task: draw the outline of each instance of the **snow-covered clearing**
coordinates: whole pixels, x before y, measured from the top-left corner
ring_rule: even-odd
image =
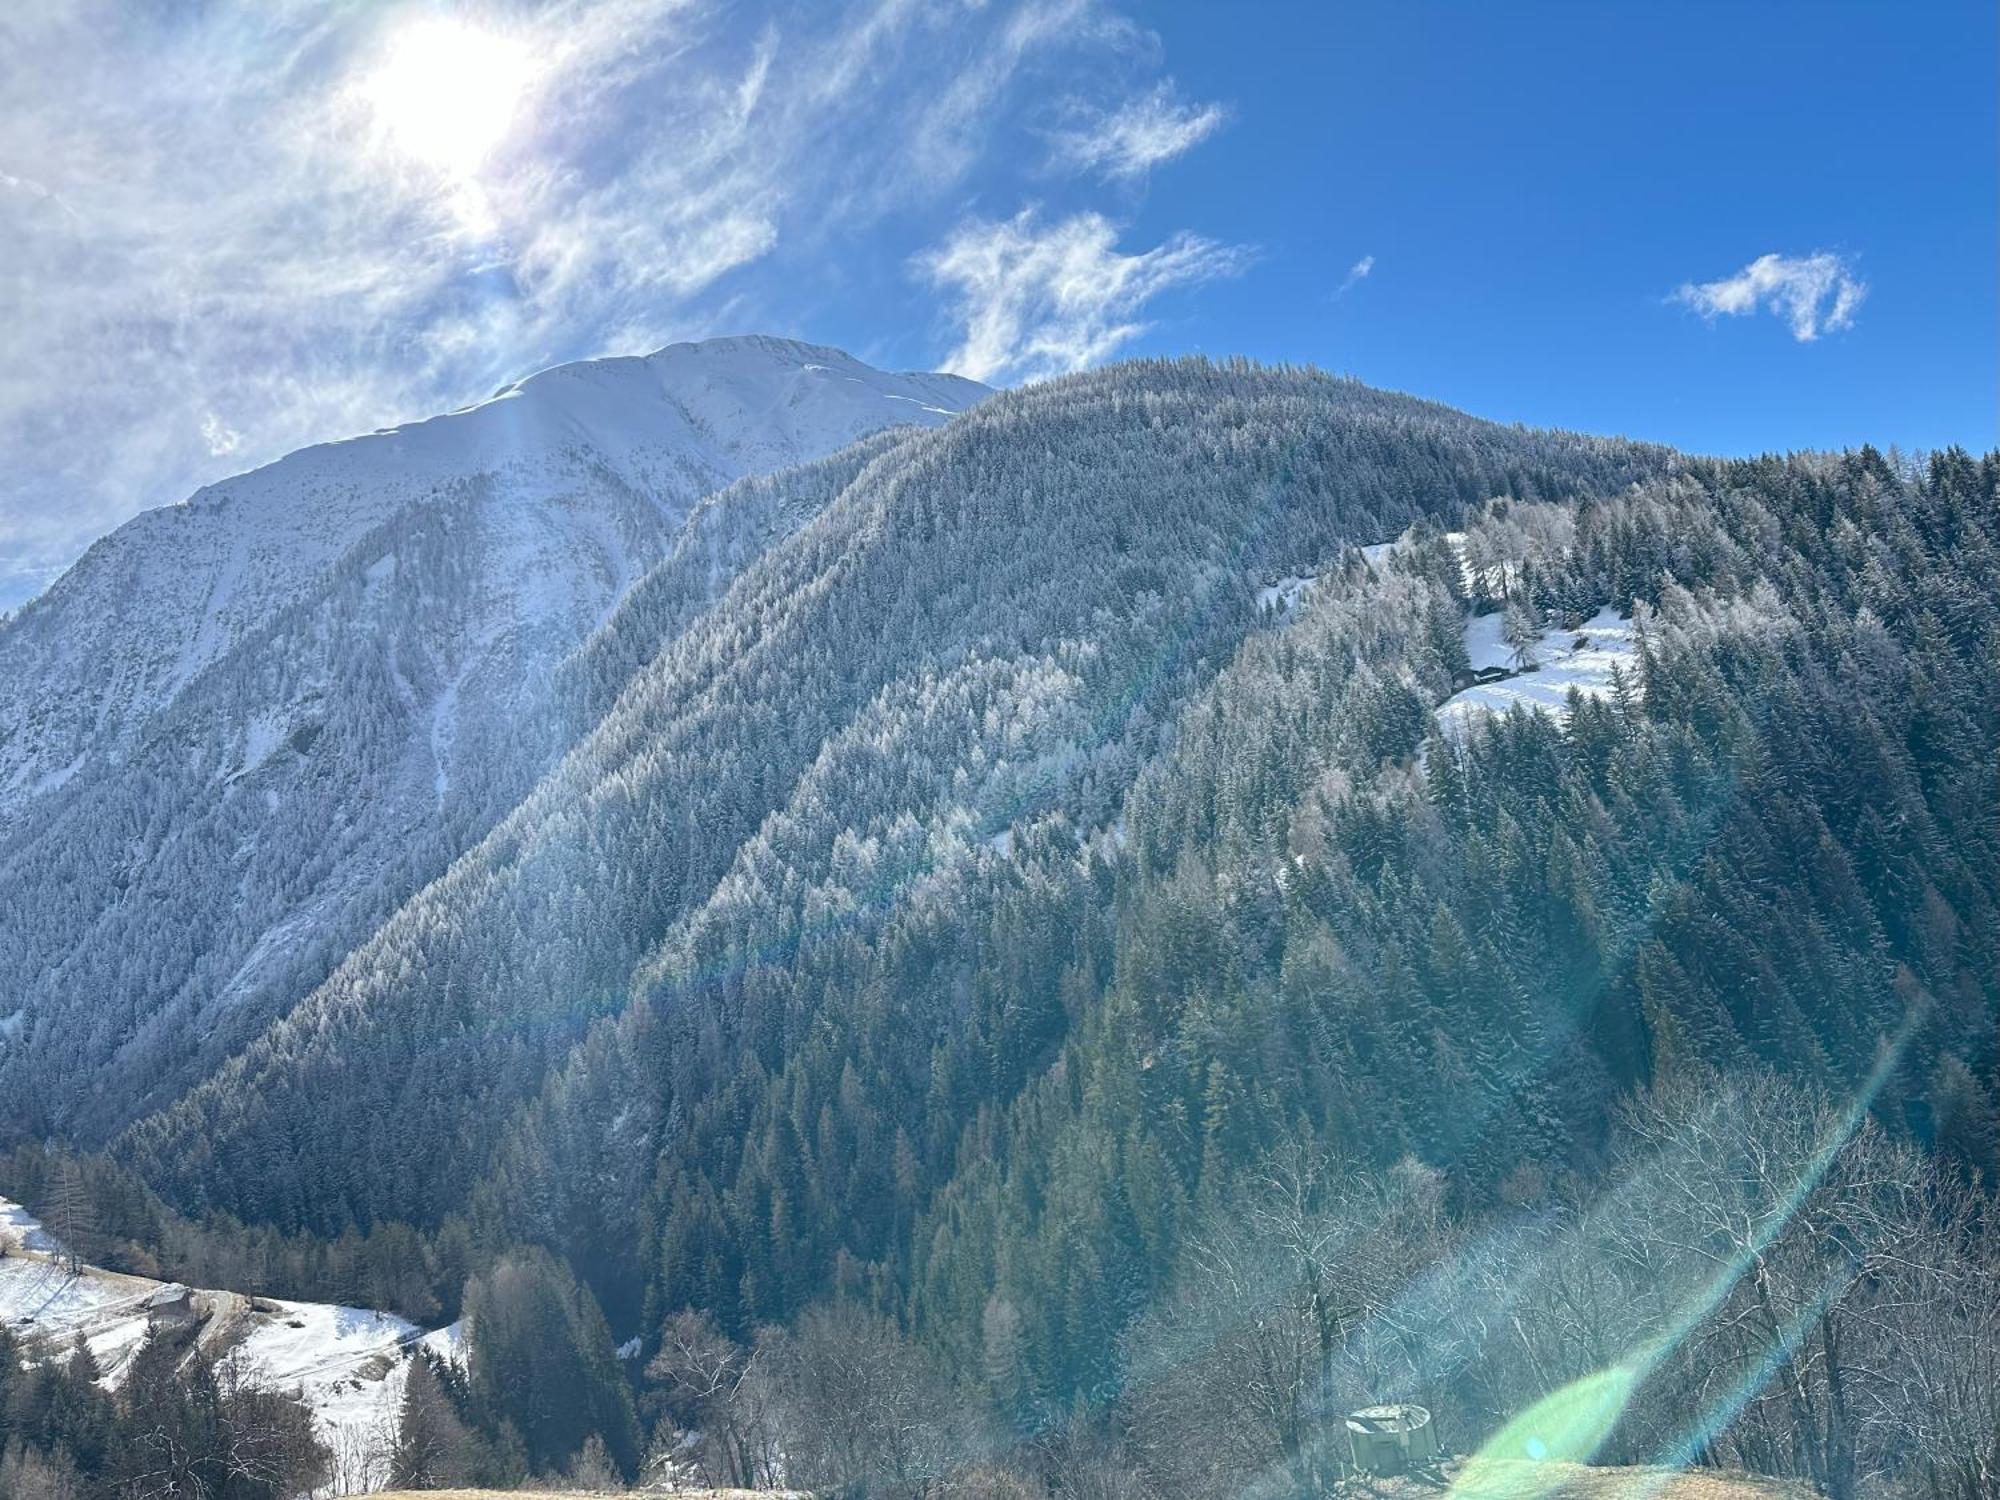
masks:
[[[387,1440],[393,1437],[412,1349],[420,1345],[454,1361],[464,1357],[459,1324],[428,1333],[401,1318],[368,1309],[247,1297],[233,1292],[194,1290],[189,1300],[200,1349],[239,1358],[255,1382],[300,1394],[336,1459],[335,1494],[380,1489],[388,1484]],[[100,1366],[104,1385],[115,1390],[149,1331],[148,1301],[170,1284],[87,1266],[72,1276],[59,1256],[60,1245],[22,1206],[0,1198],[0,1323],[20,1335],[40,1335],[60,1350],[81,1336]]]
[[[5,1254],[0,1256],[0,1321],[17,1334],[40,1337],[62,1349],[81,1337],[100,1366],[107,1386],[115,1387],[148,1330],[145,1302],[164,1287],[162,1283],[89,1268],[71,1276],[59,1255],[54,1241],[20,1206],[0,1199],[0,1214],[4,1214]]]
[[[1288,616],[1295,613],[1300,602],[1317,585],[1320,574],[1312,572],[1300,572],[1278,578],[1258,588],[1254,596],[1256,609]],[[1390,557],[1410,545],[1410,533],[1406,531],[1393,539],[1354,547],[1368,567],[1378,573],[1385,568]],[[1446,537],[1462,555],[1464,533],[1451,533]]]
[[[234,772],[217,772],[232,777],[245,775],[261,766],[284,742],[291,729],[287,716],[277,710],[268,710],[252,715],[245,723],[240,761]]]
[[[58,1247],[56,1242],[28,1212],[24,1207],[0,1197],[0,1256],[22,1249],[53,1253]]]
[[[1572,687],[1587,697],[1606,697],[1612,692],[1614,667],[1631,677],[1637,670],[1637,639],[1634,625],[1607,606],[1577,629],[1545,629],[1530,655],[1537,665],[1495,682],[1475,685],[1453,695],[1437,708],[1437,719],[1446,733],[1459,733],[1488,714],[1503,714],[1516,706],[1560,714]],[[1514,653],[1502,637],[1504,616],[1498,612],[1473,618],[1466,626],[1466,647],[1473,671],[1514,668]]]
[[[1300,597],[1315,582],[1315,575],[1301,574],[1287,576],[1256,590],[1256,606],[1261,611],[1276,611],[1289,614],[1295,607]]]

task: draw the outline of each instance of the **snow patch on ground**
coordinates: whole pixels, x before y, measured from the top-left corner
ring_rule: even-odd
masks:
[[[196,1290],[191,1300],[201,1348],[240,1358],[258,1385],[300,1393],[335,1458],[338,1487],[346,1493],[386,1487],[388,1445],[397,1423],[412,1350],[420,1346],[458,1365],[465,1359],[462,1324],[427,1332],[403,1319],[374,1310]],[[60,1244],[22,1206],[0,1198],[0,1322],[19,1334],[42,1336],[59,1350],[81,1337],[99,1364],[105,1386],[115,1389],[148,1334],[147,1302],[169,1284],[87,1266],[73,1275],[59,1256]]]
[[[26,798],[38,797],[60,789],[81,770],[88,758],[87,754],[79,754],[65,764],[51,768],[28,786],[26,766],[17,767],[8,780],[6,791],[10,793],[24,790]]]
[[[1465,628],[1465,643],[1472,670],[1511,669],[1515,666],[1513,649],[1504,639],[1505,613],[1497,611],[1471,618]]]
[[[371,1489],[388,1485],[387,1454],[398,1420],[411,1347],[427,1337],[416,1325],[384,1313],[349,1306],[258,1300],[257,1307],[275,1309],[270,1314],[253,1313],[254,1327],[236,1348],[262,1384],[297,1392],[310,1408],[347,1484],[358,1480]]]
[[[245,725],[243,749],[237,775],[246,774],[263,764],[284,741],[290,727],[284,714],[276,711],[265,711],[252,716]]]
[[[1447,734],[1460,734],[1488,715],[1505,713],[1516,707],[1561,714],[1572,687],[1587,697],[1605,697],[1612,692],[1614,667],[1632,678],[1638,669],[1638,642],[1634,624],[1607,606],[1576,630],[1546,629],[1532,653],[1539,667],[1457,692],[1436,709],[1438,721]],[[1512,667],[1513,651],[1501,638],[1503,615],[1497,613],[1473,618],[1466,626],[1466,646],[1474,670]]]
[[[417,1342],[419,1347],[447,1362],[462,1368],[466,1363],[467,1346],[464,1322],[460,1320],[426,1334]]]
[[[1309,571],[1281,577],[1256,590],[1254,598],[1256,607],[1261,611],[1272,611],[1287,615],[1295,612],[1299,602],[1317,583],[1318,575]],[[1393,554],[1406,548],[1409,543],[1409,532],[1390,540],[1360,546],[1356,549],[1370,569],[1381,570]],[[1463,533],[1455,533],[1458,547],[1462,554]]]
[[[1289,575],[1259,589],[1256,594],[1256,606],[1261,611],[1274,611],[1288,614],[1294,610],[1299,599],[1314,583],[1316,574]]]
[[[0,1254],[22,1249],[51,1253],[58,1248],[55,1241],[24,1207],[0,1197]]]
[[[948,417],[957,414],[954,409],[927,403],[915,397],[891,394],[886,396],[887,400],[907,402],[917,405],[925,412]],[[817,367],[807,366],[809,370]]]
[[[18,1206],[7,1202],[5,1210],[14,1226],[27,1225],[21,1241],[0,1258],[0,1321],[19,1335],[40,1337],[60,1351],[81,1337],[102,1370],[106,1386],[115,1387],[147,1332],[146,1300],[161,1288],[159,1283],[89,1269],[72,1276],[59,1258],[53,1241]]]

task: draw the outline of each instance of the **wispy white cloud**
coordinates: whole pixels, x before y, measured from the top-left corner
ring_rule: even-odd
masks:
[[[1732,276],[1705,283],[1684,283],[1671,299],[1695,310],[1711,321],[1720,316],[1739,316],[1765,309],[1786,320],[1796,341],[1805,342],[1849,326],[1868,289],[1852,272],[1843,257],[1824,251],[1797,258],[1774,253],[1758,257]]]
[[[1337,298],[1371,275],[1375,265],[1375,257],[1371,254],[1367,254],[1353,264],[1333,294]]]
[[[208,412],[202,419],[200,426],[201,434],[210,455],[220,457],[234,453],[242,447],[242,435],[222,421],[214,412]]]
[[[924,106],[910,143],[912,169],[930,182],[947,185],[960,179],[976,160],[993,125],[996,105],[1016,74],[1037,55],[1060,44],[1071,44],[1081,35],[1094,35],[1095,0],[1023,0],[996,30],[982,58],[963,68]],[[952,27],[960,23],[948,8],[941,8],[928,19]]]
[[[946,9],[918,0],[777,9],[764,21],[733,0],[400,0],[332,7],[315,0],[215,0],[199,7],[131,7],[116,0],[39,0],[0,13],[0,454],[0,609],[26,595],[98,533],[137,510],[303,444],[453,407],[554,359],[634,351],[715,330],[790,297],[776,262],[836,266],[892,215],[906,215],[890,264],[931,234],[1022,98],[1022,79],[1069,81],[1110,48],[1130,62],[1110,0],[1010,0]],[[383,110],[384,72],[401,28],[442,15],[503,37],[495,56],[522,61],[518,99],[488,110],[491,140],[423,140],[424,120]]]
[[[1184,232],[1149,250],[1128,254],[1117,249],[1117,228],[1102,215],[1087,211],[1045,226],[1031,208],[1006,221],[965,221],[938,249],[919,259],[919,268],[937,286],[950,292],[964,338],[947,362],[949,369],[979,380],[1020,380],[1084,368],[1105,359],[1148,327],[1137,315],[1154,298],[1167,290],[1237,273],[1247,261],[1248,252]]]
[[[1078,105],[1072,123],[1052,132],[1053,162],[1062,169],[1096,173],[1108,179],[1135,179],[1193,148],[1228,122],[1228,109],[1217,103],[1196,104],[1179,102],[1172,80],[1168,80],[1112,111]]]

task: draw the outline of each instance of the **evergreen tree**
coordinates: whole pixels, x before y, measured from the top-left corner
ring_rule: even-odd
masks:
[[[545,1251],[531,1248],[511,1253],[467,1286],[465,1305],[471,1405],[481,1426],[498,1435],[505,1426],[518,1433],[530,1466],[537,1473],[562,1474],[592,1434],[601,1437],[612,1460],[628,1478],[636,1471],[638,1442],[630,1391],[620,1370],[609,1331],[594,1296]]]

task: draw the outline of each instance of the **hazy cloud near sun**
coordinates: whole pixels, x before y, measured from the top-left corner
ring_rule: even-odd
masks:
[[[1764,309],[1785,320],[1796,340],[1809,343],[1825,332],[1834,332],[1849,327],[1869,288],[1853,274],[1843,258],[1827,251],[1798,258],[1774,253],[1762,255],[1731,276],[1705,283],[1683,283],[1671,299],[1691,308],[1710,321],[1722,316],[1740,316]]]
[[[0,280],[0,452],[28,457],[0,473],[0,610],[33,592],[89,539],[137,510],[298,446],[457,406],[548,362],[786,321],[811,314],[784,276],[758,269],[782,256],[888,265],[913,296],[934,287],[962,356],[990,373],[1047,371],[1103,357],[1140,327],[1135,312],[1156,291],[1220,274],[1231,253],[1189,234],[1131,254],[1095,215],[979,219],[1020,210],[1019,193],[974,188],[1029,89],[1086,96],[1113,61],[1122,92],[1075,115],[1068,152],[1079,183],[1136,177],[1216,130],[1222,107],[1181,102],[1161,73],[1156,46],[1107,0],[1021,0],[969,9],[896,0],[759,15],[723,0],[550,0],[542,5],[329,7],[306,0],[220,0],[200,8],[130,7],[103,0],[40,0],[0,17],[0,233],[10,273]],[[467,99],[434,98],[398,79],[430,76],[399,53],[418,25],[477,25],[494,86]],[[860,238],[893,221],[902,239],[880,245]],[[464,50],[448,35],[422,38],[440,57]]]

